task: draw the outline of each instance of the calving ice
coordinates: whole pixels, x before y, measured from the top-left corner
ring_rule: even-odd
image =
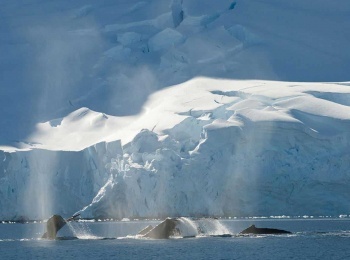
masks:
[[[337,215],[349,213],[350,121],[350,86],[348,72],[350,63],[348,27],[350,5],[347,1],[308,3],[304,1],[223,1],[138,1],[130,0],[106,4],[89,1],[85,3],[64,1],[43,3],[35,0],[27,9],[15,1],[5,1],[1,9],[9,15],[0,30],[5,40],[0,42],[0,52],[2,59],[0,83],[1,89],[0,101],[2,114],[0,138],[0,220],[42,220],[56,214],[64,215],[68,212],[78,212],[84,218],[102,219],[143,218],[171,216],[206,216]]]

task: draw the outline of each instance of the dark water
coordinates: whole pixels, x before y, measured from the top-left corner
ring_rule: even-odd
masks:
[[[350,259],[350,219],[250,219],[248,220],[218,220],[208,221],[203,224],[207,229],[205,233],[193,238],[175,238],[163,240],[137,239],[133,236],[127,237],[127,235],[134,235],[141,229],[149,224],[156,224],[160,221],[114,222],[74,223],[72,227],[67,226],[59,232],[60,240],[50,241],[39,239],[44,228],[44,224],[0,224],[0,259],[147,259]],[[252,224],[261,227],[267,227],[284,229],[294,232],[290,235],[237,236],[238,232]],[[230,232],[233,237],[216,237],[210,236],[221,234]]]

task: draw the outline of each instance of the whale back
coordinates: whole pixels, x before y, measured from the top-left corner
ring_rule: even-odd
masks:
[[[139,232],[137,235],[141,235],[144,236],[145,235],[153,229],[153,226],[151,225],[149,225],[140,231]]]
[[[257,228],[254,224],[246,229],[240,232],[240,234],[290,234],[291,232],[285,230],[270,228]]]
[[[53,216],[49,218],[46,224],[46,231],[43,235],[42,238],[51,239],[55,239],[58,231],[66,224],[66,221],[59,215],[53,215]]]
[[[146,237],[156,239],[166,239],[170,237],[171,236],[176,234],[176,227],[177,223],[176,219],[168,218],[162,222],[155,227],[143,236]]]

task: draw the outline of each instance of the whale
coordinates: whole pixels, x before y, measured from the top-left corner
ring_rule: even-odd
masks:
[[[139,232],[137,235],[145,236],[143,235],[145,235],[154,228],[152,225],[149,225],[140,231]]]
[[[55,239],[58,231],[66,224],[66,221],[62,216],[58,215],[53,215],[47,220],[46,225],[46,231],[42,236],[42,238],[49,239]]]
[[[172,236],[179,234],[179,230],[175,227],[178,223],[178,222],[177,218],[168,218],[156,226],[154,227],[150,225],[140,231],[138,234],[139,235],[146,238],[159,239],[167,239]]]
[[[254,225],[251,225],[251,226],[245,229],[238,234],[291,234],[291,232],[289,231],[279,229],[269,228],[259,228]]]
[[[59,230],[65,226],[67,222],[75,220],[75,218],[79,216],[81,214],[76,214],[78,215],[73,215],[73,216],[67,219],[64,219],[62,216],[58,215],[54,215],[49,218],[46,223],[46,231],[42,236],[42,238],[51,240],[56,239],[57,233]]]

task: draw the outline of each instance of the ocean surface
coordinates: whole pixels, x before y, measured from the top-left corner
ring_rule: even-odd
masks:
[[[0,259],[350,259],[350,218],[290,219],[250,219],[220,220],[212,219],[192,220],[183,218],[183,225],[180,230],[187,236],[195,235],[195,237],[187,238],[176,237],[165,240],[155,240],[135,237],[138,231],[150,224],[155,225],[161,221],[130,221],[108,222],[75,222],[65,226],[58,234],[59,239],[51,241],[40,238],[45,228],[45,223],[9,224],[0,224]],[[259,227],[266,227],[284,229],[292,232],[292,234],[280,235],[238,235],[238,233],[253,224]],[[201,232],[199,233],[192,227],[200,227]],[[219,236],[229,234],[233,236]]]

